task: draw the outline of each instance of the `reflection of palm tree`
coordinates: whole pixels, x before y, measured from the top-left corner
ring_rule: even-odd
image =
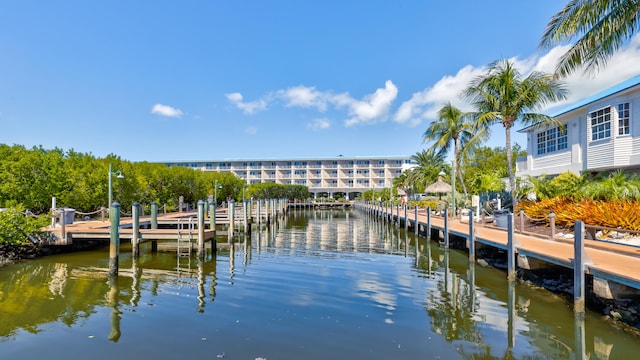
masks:
[[[640,2],[633,0],[621,0],[617,1],[605,0],[588,1],[584,0],[575,0],[567,3],[563,9],[552,17],[540,42],[540,47],[547,48],[554,44],[577,38],[576,43],[561,57],[555,71],[561,76],[566,76],[581,66],[586,65],[587,70],[592,71],[603,65],[624,42],[630,39],[639,28],[638,17],[640,13]]]
[[[507,60],[499,60],[490,64],[487,73],[474,79],[466,91],[466,95],[474,104],[477,110],[475,114],[477,128],[488,130],[492,124],[502,124],[505,130],[506,150],[510,190],[514,207],[517,203],[515,196],[515,174],[513,168],[513,157],[511,143],[511,129],[519,118],[526,125],[534,126],[541,125],[550,125],[563,126],[556,119],[544,114],[533,112],[545,104],[566,98],[566,90],[561,82],[556,79],[551,75],[536,71],[524,78],[511,62]]]

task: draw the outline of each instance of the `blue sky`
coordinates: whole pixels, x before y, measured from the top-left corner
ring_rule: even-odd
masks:
[[[0,143],[79,151],[102,157],[112,153],[132,161],[184,161],[238,159],[311,158],[346,156],[410,156],[428,147],[421,139],[426,128],[445,101],[470,111],[458,95],[473,77],[483,74],[488,62],[510,57],[525,74],[534,69],[551,72],[564,47],[541,50],[536,46],[550,17],[564,6],[564,1],[516,1],[502,0],[470,1],[292,1],[279,0],[263,1],[127,1],[27,0],[0,2]],[[567,80],[571,103],[640,73],[640,40],[637,36],[610,61],[609,66],[593,76],[575,75]],[[487,146],[504,146],[503,129],[497,128]],[[523,135],[514,132],[515,141],[525,145]]]

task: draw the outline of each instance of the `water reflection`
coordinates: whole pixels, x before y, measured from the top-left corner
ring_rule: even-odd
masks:
[[[373,358],[419,358],[451,351],[461,359],[614,359],[636,354],[640,349],[638,339],[610,326],[594,314],[587,314],[585,319],[575,319],[565,300],[546,291],[507,280],[504,271],[469,263],[467,254],[443,248],[436,240],[420,238],[402,228],[354,211],[296,211],[290,218],[279,218],[248,235],[218,238],[218,251],[201,259],[170,253],[150,253],[143,245],[139,259],[131,259],[123,249],[118,278],[108,278],[108,254],[103,251],[55,256],[9,266],[0,270],[0,342],[11,343],[25,334],[37,334],[48,328],[46,324],[63,324],[70,329],[77,329],[97,321],[102,329],[110,329],[100,337],[123,346],[140,340],[148,326],[159,332],[194,327],[187,340],[175,345],[195,351],[193,339],[217,338],[216,346],[237,347],[236,351],[255,348],[269,349],[273,358],[290,358],[299,344],[304,358],[364,358],[369,348],[375,351]],[[395,348],[383,348],[392,339]]]
[[[118,284],[118,278],[113,276],[109,278],[109,283],[110,289],[108,295],[108,304],[111,309],[110,320],[111,330],[109,334],[108,339],[114,342],[118,342],[121,336],[120,322],[122,313],[119,307],[120,290]]]

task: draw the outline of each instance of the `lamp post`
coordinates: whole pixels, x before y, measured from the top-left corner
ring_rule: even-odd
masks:
[[[247,189],[247,185],[245,184],[243,185],[242,194],[242,200],[244,204],[245,201],[245,189]]]
[[[214,187],[214,202],[217,207],[217,190],[218,188],[222,189],[222,185],[218,184],[218,182],[219,181],[215,180]]]
[[[109,166],[108,181],[108,207],[110,208],[112,204],[113,200],[113,185],[112,176],[116,174],[118,174],[116,178],[120,179],[124,178],[122,172],[118,170],[119,171],[114,172],[112,169],[112,165],[110,162]]]

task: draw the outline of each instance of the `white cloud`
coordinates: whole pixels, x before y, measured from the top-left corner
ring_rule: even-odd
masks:
[[[316,131],[327,129],[330,127],[330,123],[328,119],[322,118],[318,118],[307,124],[307,128],[311,130]]]
[[[469,84],[474,78],[481,75],[485,72],[485,68],[478,68],[468,65],[458,71],[456,75],[452,76],[444,76],[430,88],[414,93],[410,99],[402,103],[396,112],[393,119],[399,123],[406,123],[412,126],[417,125],[426,119],[435,119],[439,110],[445,103],[449,102],[465,111],[471,110],[471,105],[461,99],[460,94]]]
[[[301,85],[271,92],[252,102],[244,102],[241,92],[226,94],[227,99],[246,114],[252,114],[266,109],[276,101],[281,101],[285,107],[296,107],[316,109],[321,112],[327,111],[330,107],[347,112],[347,119],[343,122],[346,127],[360,124],[371,125],[386,121],[392,111],[392,106],[398,94],[398,87],[389,79],[383,88],[376,89],[374,93],[366,95],[361,99],[355,99],[346,92],[335,94],[330,91],[321,91],[312,86]],[[435,119],[440,108],[448,102],[465,111],[471,111],[473,107],[460,96],[473,79],[484,74],[488,63],[480,66],[469,65],[465,66],[452,75],[445,75],[434,84],[420,91],[414,92],[410,98],[401,103],[392,115],[393,122],[410,126],[416,126]],[[634,36],[629,44],[619,49],[608,62],[606,66],[593,75],[578,72],[564,80],[569,93],[565,102],[550,104],[543,111],[548,113],[592,95],[640,73],[640,34]],[[516,57],[510,58],[524,77],[534,71],[553,72],[560,56],[569,48],[565,45],[552,48],[546,53],[538,54],[522,59]],[[330,124],[327,119],[316,119],[306,125],[308,129],[317,130],[329,128]],[[182,115],[182,111],[167,107],[178,114]]]
[[[393,120],[399,123],[405,123],[411,126],[417,125],[423,122],[436,119],[438,110],[448,101],[464,111],[472,111],[472,106],[459,96],[472,79],[485,73],[487,66],[477,67],[467,65],[452,76],[444,76],[432,86],[421,91],[414,93],[410,99],[402,103],[394,115]],[[640,40],[640,34],[637,34],[628,45],[619,49],[608,62],[606,66],[593,75],[577,72],[565,79],[565,85],[568,90],[567,100],[552,104],[541,110],[546,113],[551,109],[559,109],[583,99],[640,73]],[[559,46],[551,49],[545,54],[532,56],[524,59],[512,58],[510,59],[523,76],[527,76],[533,71],[554,72],[558,60],[569,46]]]
[[[339,107],[347,106],[350,117],[345,122],[346,127],[359,124],[376,124],[374,123],[385,121],[393,102],[396,98],[398,93],[398,89],[391,80],[385,81],[385,87],[377,89],[373,94],[368,94],[361,100],[352,99],[348,94],[342,94],[332,97],[332,101]]]
[[[152,108],[151,113],[167,117],[181,117],[184,113],[179,109],[167,105],[159,104],[155,104]]]
[[[260,99],[255,101],[249,102],[244,102],[242,94],[238,92],[230,93],[225,95],[230,102],[240,109],[246,114],[252,114],[258,111],[261,111],[266,109],[268,105],[268,100],[264,99]]]
[[[285,90],[280,90],[276,92],[279,98],[284,99],[286,107],[314,107],[321,111],[325,111],[327,107],[327,101],[329,93],[324,93],[316,90],[315,87],[308,87],[302,85],[294,87],[291,87]]]

